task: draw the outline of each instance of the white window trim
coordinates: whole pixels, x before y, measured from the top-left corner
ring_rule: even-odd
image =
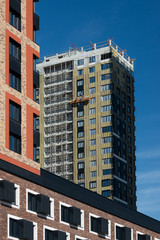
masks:
[[[97,232],[91,231],[91,217],[98,218],[102,217],[91,213],[89,213],[89,232],[98,236],[99,234]],[[111,239],[111,221],[107,219],[108,221],[108,235],[105,235],[106,240],[107,239]]]
[[[45,240],[45,231],[46,229],[52,231],[58,230],[66,233],[67,237],[66,240],[70,240],[70,233],[63,231],[65,230],[59,230],[61,229],[54,228],[44,225],[43,226],[43,240]]]
[[[14,203],[10,203],[3,201],[0,200],[0,204],[3,204],[9,207],[11,207],[15,208],[20,209],[20,186],[14,183],[14,187],[16,188],[15,191],[15,205]],[[2,180],[6,180],[1,178],[0,177],[0,181]]]
[[[148,234],[143,232],[137,231],[136,232],[136,240],[138,240],[138,234],[143,235]],[[150,236],[150,240],[152,240],[152,236]]]
[[[12,215],[8,214],[8,218],[7,223],[8,227],[7,225],[7,233],[8,239],[17,240],[19,240],[19,238],[16,238],[9,235],[9,229],[10,231],[9,223],[10,219],[12,219],[19,220],[24,218],[22,218]],[[24,219],[25,220],[31,221],[32,222],[34,227],[33,230],[33,240],[37,240],[38,239],[37,236],[37,223],[27,219]]]
[[[59,222],[69,226],[70,224],[61,220],[61,206],[70,207],[72,207],[72,205],[67,204],[63,202],[59,202]],[[81,226],[78,226],[78,229],[84,230],[84,210],[80,209],[81,211]]]
[[[84,240],[91,240],[85,237],[80,237],[82,236],[75,235],[75,240],[79,239]]]
[[[114,239],[117,240],[116,237],[116,226],[123,228],[121,227],[128,227],[121,224],[115,223],[114,226],[114,236],[115,234]],[[131,229],[131,240],[133,240],[133,229]]]
[[[26,212],[28,212],[34,214],[38,216],[39,215],[40,216],[44,216],[43,214],[39,214],[36,212],[32,211],[28,209],[28,193],[30,193],[36,195],[41,193],[39,193],[29,189],[26,189]],[[52,216],[45,216],[45,217],[50,220],[54,220],[54,199],[52,198],[50,198],[50,215]]]

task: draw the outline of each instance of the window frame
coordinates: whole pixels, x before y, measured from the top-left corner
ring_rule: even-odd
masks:
[[[114,239],[117,240],[116,235],[116,226],[123,228],[124,227],[128,227],[121,224],[115,222],[114,225]],[[133,238],[133,230],[131,227],[131,240],[135,240]],[[137,236],[137,235],[136,234],[136,236]],[[136,238],[136,240],[137,240],[137,239]]]
[[[7,217],[7,226],[8,224],[7,229],[7,235],[8,239],[16,240],[20,240],[21,239],[16,237],[10,236],[10,219],[19,220],[23,219],[26,220],[30,221],[32,222],[34,227],[33,228],[33,240],[37,240],[38,239],[37,228],[37,223],[32,221],[33,220],[27,220],[29,219],[19,217],[14,215],[8,214]]]
[[[48,230],[53,231],[58,230],[66,233],[67,237],[66,240],[70,240],[70,233],[68,232],[66,232],[62,230],[55,228],[49,227],[51,226],[43,225],[43,240],[47,239],[45,237],[45,230]]]
[[[54,220],[54,199],[49,197],[50,201],[50,216],[45,215],[37,213],[36,211],[29,210],[28,207],[28,193],[30,193],[34,195],[36,195],[40,194],[40,193],[27,188],[26,189],[26,212],[27,212],[31,213],[35,215],[44,217],[50,220]]]
[[[95,235],[100,236],[101,236],[106,239],[111,239],[111,221],[110,220],[106,218],[108,221],[108,235],[101,235],[96,232],[92,231],[91,230],[91,217],[98,218],[102,218],[100,216],[90,213],[89,214],[89,232]]]
[[[20,209],[20,185],[19,185],[15,183],[14,182],[15,192],[15,205],[14,203],[10,203],[0,200],[0,204],[4,204],[6,206],[15,208]],[[5,179],[0,178],[0,181],[5,180]]]
[[[71,225],[67,222],[61,220],[61,206],[64,206],[70,208],[68,207],[72,207],[72,205],[65,203],[60,201],[59,204],[59,222],[66,225],[70,226]],[[81,226],[78,226],[77,229],[85,230],[84,229],[84,210],[83,209],[79,209],[81,210]]]

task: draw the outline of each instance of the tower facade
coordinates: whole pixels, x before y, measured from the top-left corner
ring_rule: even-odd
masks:
[[[36,12],[36,4],[37,0],[22,1],[16,0],[2,0],[0,3],[0,52],[1,59],[0,70],[0,133],[0,158],[3,160],[28,170],[37,174],[40,174],[39,153],[39,123],[40,107],[38,103],[39,75],[36,71],[36,60],[39,56],[39,47],[36,43],[36,32],[39,28],[39,18]]]
[[[73,181],[81,186],[92,190],[104,196],[122,203],[132,208],[136,209],[135,164],[135,128],[134,124],[135,120],[134,115],[134,74],[133,62],[127,54],[111,41],[100,44],[95,44],[90,48],[73,49],[65,53],[46,58],[37,67],[43,77],[43,100],[44,142],[44,168]]]

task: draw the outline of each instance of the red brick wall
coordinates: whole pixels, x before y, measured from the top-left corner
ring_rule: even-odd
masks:
[[[65,231],[70,233],[70,240],[74,240],[76,235],[89,239],[96,240],[101,238],[96,235],[89,232],[89,213],[91,213],[107,219],[111,221],[111,240],[115,239],[114,236],[114,226],[115,222],[130,228],[133,229],[133,239],[136,240],[136,231],[138,231],[152,236],[152,240],[156,238],[160,239],[160,235],[144,228],[131,223],[112,215],[94,208],[86,205],[80,202],[52,191],[40,186],[20,178],[12,175],[1,170],[0,171],[0,177],[20,185],[20,209],[11,208],[4,206],[0,204],[0,226],[1,224],[0,232],[1,240],[7,240],[7,214],[9,214],[24,218],[25,219],[36,222],[38,226],[38,240],[43,240],[43,224],[60,230]],[[31,213],[26,212],[26,188],[46,195],[54,199],[54,220],[44,219],[37,216]],[[67,225],[63,224],[59,222],[59,202],[61,201],[67,204],[72,205],[81,209],[84,210],[84,231],[80,229],[76,230]]]

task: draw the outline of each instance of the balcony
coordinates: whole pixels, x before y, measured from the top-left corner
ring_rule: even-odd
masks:
[[[21,124],[11,118],[9,120],[9,131],[14,134],[15,134],[20,137],[21,135]]]
[[[35,13],[33,11],[33,26],[34,30],[37,30],[35,31],[39,30],[39,16]]]
[[[21,2],[18,0],[10,0],[10,8],[11,8],[20,15],[21,15]]]
[[[39,132],[34,130],[33,133],[33,141],[34,143],[37,147],[40,146],[40,136]]]
[[[21,75],[21,62],[19,61],[15,58],[10,55],[9,58],[9,65],[10,69],[20,75]]]
[[[35,88],[39,88],[39,73],[35,71],[33,71],[33,84],[37,87]]]

